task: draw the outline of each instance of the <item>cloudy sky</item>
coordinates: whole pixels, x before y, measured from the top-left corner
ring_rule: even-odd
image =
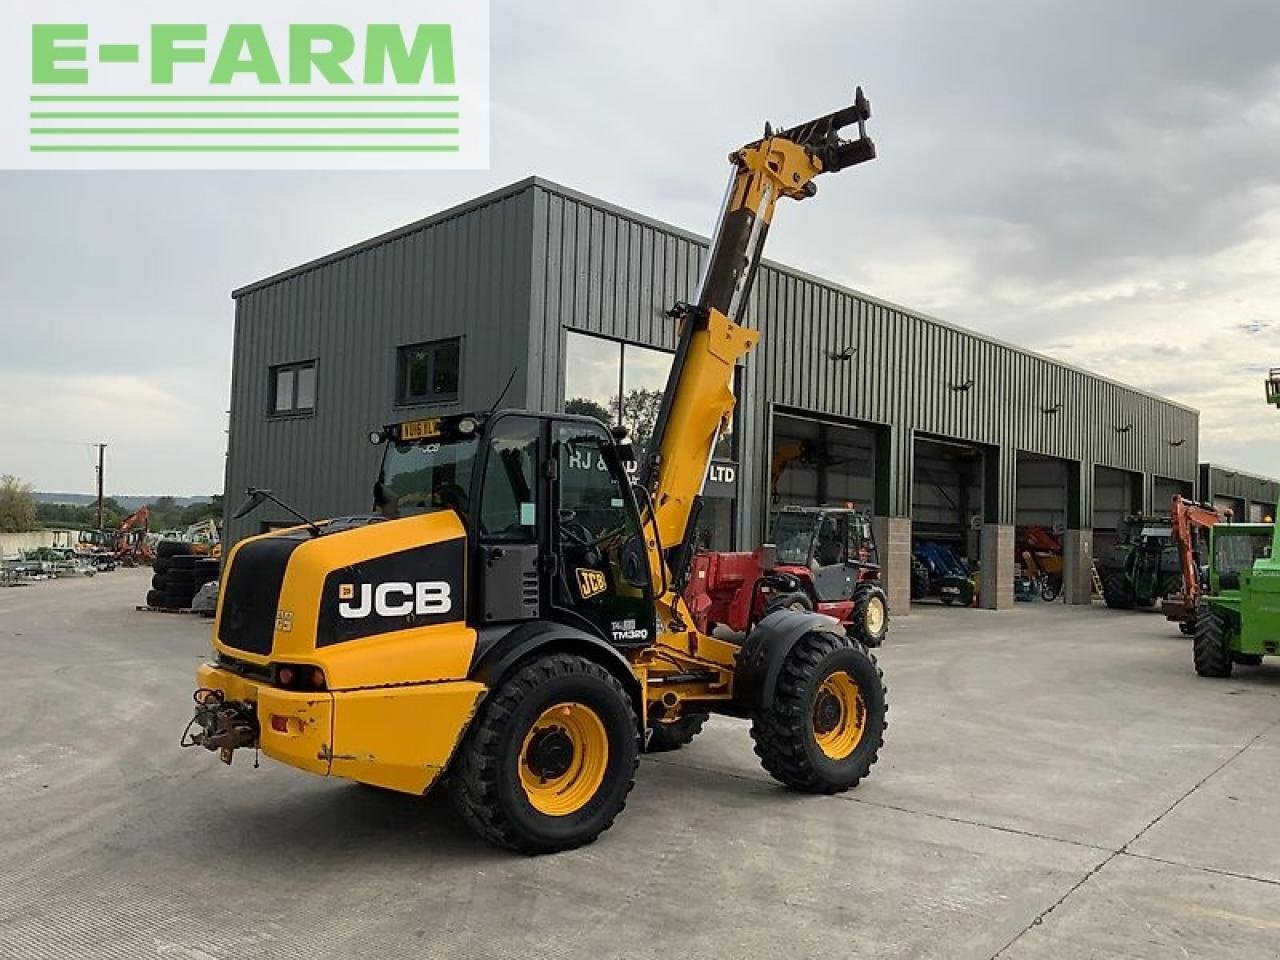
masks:
[[[785,123],[840,105],[858,82],[873,100],[880,159],[824,186],[824,201],[787,207],[770,237],[770,257],[1193,405],[1202,411],[1202,458],[1280,476],[1280,416],[1262,405],[1261,378],[1280,355],[1280,9],[1276,2],[851,2],[770,4],[750,2],[538,3],[493,0],[493,167],[484,173],[0,174],[0,467],[46,490],[89,491],[94,480],[87,441],[107,441],[109,492],[197,494],[221,489],[232,326],[231,288],[534,173],[705,234],[724,186],[724,154],[769,119]]]

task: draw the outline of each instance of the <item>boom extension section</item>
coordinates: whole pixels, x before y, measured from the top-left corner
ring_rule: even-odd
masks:
[[[876,150],[865,129],[871,106],[858,87],[853,105],[776,133],[767,124],[764,136],[729,155],[733,170],[694,302],[677,304],[669,314],[681,323],[678,344],[641,478],[652,499],[652,519],[667,555],[659,559],[670,575],[655,578],[655,588],[667,587],[670,594],[678,594],[687,577],[699,501],[716,444],[730,423],[736,400],[732,391],[735,366],[755,345],[760,334],[743,326],[745,310],[775,206],[780,198],[803,200],[816,194],[815,177],[874,159]],[[857,138],[843,140],[841,130],[856,123]]]

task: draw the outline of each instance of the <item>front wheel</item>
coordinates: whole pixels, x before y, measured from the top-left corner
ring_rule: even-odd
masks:
[[[1225,618],[1211,607],[1202,603],[1198,608],[1195,634],[1193,642],[1193,659],[1196,672],[1202,677],[1225,678],[1231,675],[1233,663]]]
[[[751,731],[756,751],[766,771],[783,785],[805,792],[830,794],[850,789],[866,776],[875,762],[886,731],[887,691],[873,655],[862,645],[834,634],[814,632],[802,636],[785,658],[769,705],[753,712]]]
[[[548,853],[583,846],[610,827],[624,805],[633,784],[638,758],[638,735],[631,699],[619,680],[598,663],[570,654],[553,654],[534,659],[516,671],[489,695],[467,734],[449,778],[455,803],[466,822],[481,836],[497,845],[525,853]]]

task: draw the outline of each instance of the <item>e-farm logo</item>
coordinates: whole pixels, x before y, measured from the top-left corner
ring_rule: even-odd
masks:
[[[183,168],[482,168],[488,166],[488,3],[469,0],[365,0],[358,4],[333,0],[237,0],[211,5],[171,0],[52,0],[42,3],[7,3],[0,15],[0,70],[23,71],[0,84],[0,147],[5,167],[22,169]]]

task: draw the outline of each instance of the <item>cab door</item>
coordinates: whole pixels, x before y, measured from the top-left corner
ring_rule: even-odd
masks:
[[[647,556],[629,479],[612,441],[602,425],[578,421],[559,421],[552,424],[552,454],[555,462],[553,490],[552,548],[558,558],[550,589],[553,603],[566,618],[584,621],[584,625],[617,646],[646,646],[655,639],[654,609]]]
[[[848,516],[843,514],[825,514],[820,521],[814,543],[814,556],[812,568],[815,593],[821,602],[834,602],[851,599],[855,588],[858,572],[849,554]]]

